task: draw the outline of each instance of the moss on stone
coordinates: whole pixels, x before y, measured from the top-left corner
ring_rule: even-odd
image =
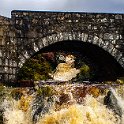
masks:
[[[120,77],[115,81],[120,84],[124,84],[124,77]]]
[[[12,98],[16,99],[14,100],[19,100],[23,94],[21,89],[15,89],[11,91],[11,94]]]
[[[40,95],[44,95],[42,96],[48,97],[52,95],[53,95],[53,89],[49,86],[44,86],[40,87],[37,91],[37,93]]]
[[[80,67],[80,72],[78,76],[78,80],[90,79],[90,75],[91,77],[90,72],[90,67],[87,65],[85,64]]]
[[[36,80],[34,81],[41,80],[45,80],[49,79],[49,77],[48,72],[49,74],[52,70],[52,68],[49,62],[45,60],[46,59],[41,56],[43,55],[38,55],[34,58],[31,58],[25,62],[25,63],[21,69],[19,70],[18,77],[19,80]]]

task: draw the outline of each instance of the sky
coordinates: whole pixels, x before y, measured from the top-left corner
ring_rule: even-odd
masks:
[[[124,13],[124,0],[0,0],[0,15],[8,17],[11,17],[11,11],[14,10],[25,10],[48,11],[63,11],[67,12],[68,11],[85,12],[96,12],[101,13],[99,12],[106,13]]]

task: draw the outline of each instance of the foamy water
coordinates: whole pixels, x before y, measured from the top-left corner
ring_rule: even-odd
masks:
[[[84,97],[82,102],[77,101],[77,97],[74,97],[75,91],[76,93],[75,89],[77,89],[77,85],[80,89],[80,92],[83,92],[81,88],[81,85],[76,84],[74,85],[65,84],[63,85],[56,85],[50,86],[55,90],[55,94],[53,95],[54,99],[58,102],[60,102],[60,97],[64,92],[65,96],[69,96],[64,98],[68,100],[65,100],[65,103],[61,104],[60,103],[56,105],[56,103],[54,100],[53,105],[51,104],[49,110],[47,112],[39,114],[37,121],[33,121],[33,112],[34,114],[32,107],[34,103],[33,102],[36,98],[37,97],[37,93],[35,92],[31,94],[30,95],[25,92],[23,96],[18,100],[8,97],[5,99],[1,105],[1,108],[4,110],[3,113],[4,124],[124,124],[124,100],[123,95],[123,91],[122,94],[118,94],[118,90],[120,93],[120,88],[115,90],[115,89],[110,88],[110,89],[116,98],[118,103],[118,104],[122,110],[122,117],[120,117],[113,112],[112,109],[107,108],[103,101],[104,101],[105,94],[102,94],[97,97],[89,94]],[[43,107],[47,107],[47,97],[43,98],[44,102],[45,100],[45,106]],[[37,103],[36,101],[36,104],[43,104],[39,102]],[[124,90],[124,87],[120,87],[123,89],[122,91]]]
[[[119,123],[124,124],[124,99],[117,93],[115,89],[111,88],[110,89],[116,98],[117,100],[117,102],[122,111],[122,113],[121,122]]]
[[[120,120],[119,117],[116,116],[112,110],[110,110],[104,105],[96,98],[92,97],[91,95],[87,95],[85,98],[84,103],[82,104],[76,104],[70,105],[66,108],[63,108],[58,111],[56,111],[53,109],[48,113],[42,116],[36,124],[120,124]],[[13,100],[14,101],[10,103],[10,101],[4,101],[4,110],[5,108],[4,117],[4,123],[7,124],[33,124],[33,122],[31,120],[31,112],[29,108],[27,111],[25,111],[21,110],[18,106],[19,104],[19,100],[18,102]]]
[[[52,111],[51,114],[47,114],[36,124],[120,124],[120,120],[119,119],[111,110],[107,109],[105,105],[102,104],[96,99],[91,96],[87,95],[85,99],[85,103],[83,104],[75,104],[68,107],[69,108],[62,109],[59,111]]]

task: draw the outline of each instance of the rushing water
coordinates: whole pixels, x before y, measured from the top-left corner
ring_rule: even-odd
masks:
[[[72,79],[76,78],[78,74],[79,74],[81,70],[74,67],[74,55],[69,55],[65,57],[65,62],[57,64],[56,70],[48,74],[53,78],[53,80],[41,81],[34,82],[35,87],[29,88],[8,88],[6,87],[0,88],[1,92],[0,93],[0,113],[1,111],[0,117],[1,123],[8,124],[124,124],[124,86],[114,86],[102,84],[94,84],[90,83],[86,85],[87,84],[77,82],[77,80],[73,83]],[[89,67],[85,65],[85,71],[89,71]]]
[[[124,87],[122,86],[113,89],[111,88],[110,90],[114,95],[117,99],[117,101],[119,105],[122,110],[122,115],[121,117],[117,114],[111,109],[104,105],[104,99],[106,95],[109,90],[109,88],[104,89],[95,87],[93,86],[87,86],[79,84],[63,84],[59,85],[45,85],[38,88],[32,89],[34,88],[13,89],[4,88],[5,93],[4,96],[1,106],[1,110],[3,111],[3,120],[4,124],[123,124],[124,122],[123,118],[124,112],[124,106],[123,108],[124,100],[123,94]]]
[[[105,124],[105,123],[109,124],[113,124],[118,123],[118,120],[117,122],[113,112],[107,109],[105,109],[107,108],[91,96],[86,96],[85,101],[85,103],[83,104],[76,104],[72,105],[67,108],[62,109],[59,111],[55,112],[55,111],[50,114],[44,115],[46,116],[37,123],[40,124],[57,124],[55,123],[62,124]]]
[[[110,89],[115,97],[116,97],[117,101],[117,103],[121,109],[122,112],[121,121],[120,123],[123,124],[124,122],[124,98],[121,97],[120,94],[116,94],[118,93],[114,90],[116,89],[111,88]]]

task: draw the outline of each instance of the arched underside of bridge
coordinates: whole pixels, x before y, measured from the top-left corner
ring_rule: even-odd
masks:
[[[30,40],[32,39],[28,39],[28,41],[24,41],[28,43],[23,44],[22,43],[21,50],[19,45],[18,54],[19,61],[18,65],[20,69],[21,68],[26,59],[31,57],[32,56],[37,52],[44,48],[45,47],[50,46],[48,45],[54,44],[58,42],[65,41],[79,41],[93,44],[108,52],[111,56],[113,56],[122,67],[123,69],[124,67],[124,60],[123,53],[124,55],[123,51],[120,51],[120,50],[115,47],[117,47],[114,40],[114,42],[112,42],[108,41],[110,40],[105,40],[101,38],[100,38],[97,36],[89,34],[77,32],[78,33],[74,32],[72,33],[64,32],[62,33],[54,34],[41,38],[33,39],[32,42]],[[78,47],[75,43],[74,45]]]
[[[31,57],[32,57],[39,53],[50,52],[64,51],[69,52],[78,52],[82,57],[82,58],[86,58],[86,60],[84,59],[85,63],[87,63],[91,68],[95,74],[93,75],[95,75],[92,80],[95,81],[99,81],[116,80],[118,76],[119,77],[124,75],[124,70],[123,68],[111,54],[98,46],[91,43],[85,42],[75,40],[69,41],[71,40],[64,40],[66,41],[57,42],[47,46],[39,50],[30,56]]]

